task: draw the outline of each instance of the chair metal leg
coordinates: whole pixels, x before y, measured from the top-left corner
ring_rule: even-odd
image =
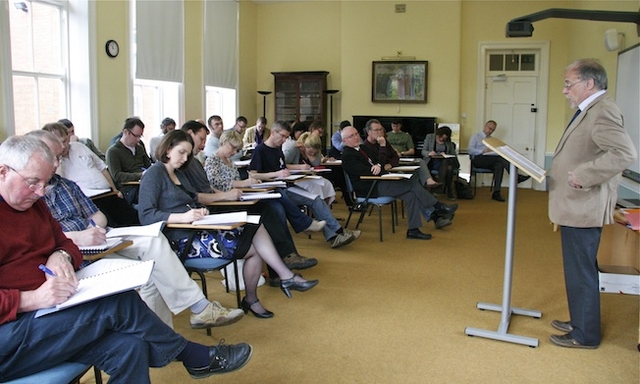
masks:
[[[396,203],[395,201],[390,204],[391,208],[391,217],[392,229],[392,233],[395,233],[395,227],[397,224],[397,210]],[[394,215],[395,217],[395,222],[394,219]]]
[[[201,281],[202,290],[205,297],[208,300],[207,286],[206,279],[204,275],[201,271],[194,270],[193,272],[195,272],[199,277]],[[211,332],[210,328],[207,328],[206,331],[208,336],[211,336]]]
[[[382,209],[380,205],[377,206],[378,212],[379,224],[379,228],[380,242],[383,242],[383,238],[382,223]],[[393,222],[393,217],[392,220]]]
[[[347,228],[349,224],[351,217],[353,213],[353,211],[351,208],[349,211],[349,214],[345,224],[344,228]]]
[[[232,264],[234,269],[235,275],[236,292],[237,306],[239,308],[241,308],[241,300],[240,289],[238,268],[238,264],[236,259],[234,259]]]
[[[94,376],[96,383],[97,384],[101,384],[103,383],[100,369],[99,369],[95,366],[93,367],[94,371]]]

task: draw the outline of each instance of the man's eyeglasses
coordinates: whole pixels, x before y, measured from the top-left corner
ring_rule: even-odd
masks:
[[[130,130],[127,130],[129,133],[137,139],[139,139],[143,137],[143,134],[139,134],[139,135],[134,133]]]
[[[282,137],[282,138],[287,139],[290,137],[290,134],[288,134],[286,135],[276,130],[273,130],[273,133],[276,133]]]
[[[36,183],[31,181],[27,178],[26,178],[13,168],[9,166],[7,166],[9,169],[19,175],[24,181],[28,187],[28,189],[32,191],[33,192],[38,192],[42,190],[46,192],[50,189],[51,185],[47,185],[48,183],[49,182]]]
[[[359,137],[359,134],[357,133],[352,133],[352,134],[345,136],[344,140],[345,139],[349,139],[353,138],[357,136]]]
[[[580,80],[573,83],[565,83],[563,87],[565,90],[569,90],[570,89],[575,85],[584,81],[586,80],[584,79],[582,80]]]

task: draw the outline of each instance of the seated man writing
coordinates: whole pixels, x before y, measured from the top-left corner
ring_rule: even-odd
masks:
[[[155,260],[155,266],[149,283],[139,290],[140,295],[145,302],[168,326],[173,327],[172,312],[176,315],[189,307],[191,311],[190,323],[192,328],[206,328],[231,324],[243,318],[243,312],[239,309],[228,310],[215,301],[209,302],[194,280],[190,278],[177,256],[173,251],[164,235],[157,236],[134,236],[128,237],[134,244],[108,256],[138,260]],[[43,199],[54,217],[60,224],[66,236],[78,246],[85,246],[103,244],[106,239],[106,217],[82,192],[75,183],[56,175],[51,178]],[[34,131],[27,134],[41,139],[56,157],[62,152],[62,147],[57,138],[44,131]]]
[[[107,149],[106,156],[106,162],[113,179],[119,186],[127,202],[132,205],[137,203],[139,186],[137,185],[127,185],[127,183],[134,182],[138,182],[147,168],[151,165],[151,161],[141,141],[144,131],[145,124],[137,117],[131,117],[126,119],[122,131],[122,136],[111,146]]]
[[[124,199],[122,194],[117,188],[104,162],[85,146],[77,142],[70,142],[70,137],[62,124],[58,123],[50,123],[44,125],[43,130],[50,132],[63,144],[63,150],[56,173],[61,176],[75,182],[82,190],[105,190],[109,189],[117,194],[96,198],[94,202],[107,218],[108,226],[113,227],[140,225],[135,209]]]
[[[407,211],[409,228],[407,232],[407,238],[429,240],[431,235],[419,231],[422,225],[421,213],[427,221],[433,220],[437,229],[450,225],[457,205],[446,205],[437,201],[420,183],[414,175],[411,179],[394,180],[390,181],[382,180],[377,181],[374,192],[376,196],[392,196],[403,200],[407,205]],[[356,129],[351,126],[341,130],[344,144],[342,156],[342,164],[344,169],[351,181],[357,194],[364,197],[371,188],[372,180],[362,180],[360,176],[375,176],[384,174],[385,164],[380,163],[376,155],[367,147],[360,144],[360,137]]]
[[[284,142],[291,134],[291,127],[283,121],[276,121],[272,127],[270,137],[263,143],[257,146],[253,153],[249,168],[251,177],[261,180],[265,180],[290,176],[281,147]],[[297,205],[307,205],[317,219],[326,222],[323,231],[326,240],[331,243],[333,249],[350,243],[359,237],[361,232],[357,230],[352,231],[342,227],[333,216],[327,204],[318,196],[311,197],[309,193],[294,186],[287,188],[280,188],[279,192],[286,196]],[[286,216],[291,220],[288,211]]]
[[[56,158],[42,141],[34,137],[12,136],[0,145],[0,218],[0,287],[0,344],[6,353],[0,354],[0,382],[26,376],[54,367],[67,361],[93,365],[106,372],[113,383],[150,383],[148,367],[164,367],[174,360],[181,361],[192,378],[203,378],[214,374],[234,371],[246,364],[252,353],[252,347],[246,343],[209,347],[188,341],[165,325],[140,299],[137,293],[131,291],[95,300],[35,319],[36,310],[52,307],[65,301],[74,294],[78,284],[74,272],[82,262],[82,256],[71,240],[66,237],[42,200],[47,183],[53,174]],[[55,276],[47,275],[38,268],[40,264],[45,265]]]

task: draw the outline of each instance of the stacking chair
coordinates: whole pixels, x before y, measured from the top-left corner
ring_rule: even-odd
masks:
[[[366,196],[364,197],[360,197],[356,195],[349,177],[347,173],[343,171],[345,178],[345,186],[348,193],[355,197],[354,199],[355,205],[349,208],[350,212],[344,227],[347,228],[354,210],[360,210],[360,216],[356,226],[357,230],[362,221],[370,203],[378,209],[379,223],[379,230],[380,242],[383,242],[382,221],[382,216],[381,207],[384,205],[391,205],[391,214],[392,232],[395,233],[395,225],[397,218],[396,198],[388,196],[372,197],[371,196],[376,184],[377,180],[374,181]]]
[[[71,362],[66,362],[57,366],[28,376],[4,382],[6,384],[31,384],[35,383],[42,384],[63,384],[67,383],[72,384],[79,383],[80,378],[92,367],[83,363]],[[93,366],[96,384],[102,384],[102,379],[100,370]]]
[[[196,258],[186,259],[197,232],[193,230],[187,242],[187,245],[179,257],[190,276],[194,273],[198,275],[204,296],[208,299],[207,286],[206,280],[204,273],[223,269],[232,264],[235,277],[236,296],[238,308],[241,308],[241,303],[240,288],[238,272],[238,265],[235,259],[231,260],[220,258]],[[229,293],[229,283],[228,278],[225,278],[226,286],[226,292]],[[211,330],[207,327],[207,335],[211,336]],[[221,252],[226,253],[226,249],[221,246]],[[216,236],[217,243],[222,244],[217,235]],[[230,274],[225,273],[225,277]]]
[[[493,170],[492,169],[484,168],[478,168],[473,166],[473,158],[474,156],[469,155],[470,159],[470,179],[473,179],[473,189],[474,195],[476,195],[477,183],[477,174],[493,174]],[[491,188],[493,188],[494,177],[493,175],[491,184]]]

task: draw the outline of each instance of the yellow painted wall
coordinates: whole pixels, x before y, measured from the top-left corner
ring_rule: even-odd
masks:
[[[251,124],[262,111],[262,98],[256,90],[274,90],[272,71],[329,70],[328,87],[341,90],[334,97],[334,120],[350,119],[353,114],[413,116],[436,116],[441,121],[463,123],[462,144],[476,131],[477,67],[478,43],[482,41],[505,41],[504,26],[509,19],[550,8],[566,8],[638,11],[640,0],[616,1],[473,1],[469,0],[405,1],[407,13],[395,14],[393,1],[307,1],[267,2],[240,1],[240,19],[238,113],[246,116]],[[564,66],[581,57],[595,57],[602,61],[610,76],[610,92],[614,94],[616,52],[606,52],[603,43],[604,30],[614,28],[625,33],[627,47],[640,41],[632,23],[616,23],[549,19],[535,23],[534,37],[523,40],[547,40],[551,42],[547,151],[552,151],[571,113],[561,92]],[[131,91],[129,61],[129,2],[124,0],[96,1],[96,21],[97,51],[101,52],[105,40],[116,39],[120,44],[121,54],[113,60],[100,53],[97,59],[97,94],[99,141],[104,149],[111,137],[121,130],[122,122],[131,112]],[[398,53],[429,61],[427,104],[383,104],[371,102],[371,62],[386,56],[394,56]],[[202,87],[202,0],[190,0],[185,3],[185,69],[185,119],[204,117],[204,91]],[[267,118],[273,122],[273,94],[267,97]],[[459,119],[462,112],[467,114],[467,120]]]
[[[460,1],[424,1],[424,2],[406,2],[406,13],[395,13],[395,2],[343,2],[342,71],[342,118],[350,120],[352,115],[430,116],[435,116],[446,121],[451,121],[456,117],[459,108],[460,36]],[[372,61],[379,61],[384,57],[397,56],[400,51],[402,56],[414,56],[416,60],[428,60],[427,104],[398,104],[376,103],[371,102]]]
[[[274,91],[274,78],[271,72],[325,70],[330,72],[326,82],[329,89],[340,89],[341,60],[340,53],[341,38],[340,27],[340,11],[342,4],[338,2],[317,1],[313,2],[257,3],[256,16],[256,85],[256,89],[241,89],[241,92],[254,93],[256,106],[254,118],[247,116],[251,123],[262,111],[263,98],[255,92],[258,90]],[[274,119],[274,94],[267,96],[266,117],[270,124]]]
[[[247,117],[249,126],[253,125],[262,109],[262,100],[258,100],[257,93],[258,87],[256,83],[257,63],[257,42],[258,28],[257,7],[255,3],[248,1],[240,1],[240,7],[239,30],[239,90],[237,96],[238,104],[237,108],[238,114]]]
[[[132,110],[132,105],[129,57],[130,53],[129,38],[129,1],[99,1],[95,4],[97,18],[96,22],[97,54],[97,104],[99,139],[100,147],[105,150],[113,136],[122,130],[123,122],[130,114]],[[104,52],[104,43],[110,39],[114,39],[119,43],[120,53],[116,58],[109,58]]]

